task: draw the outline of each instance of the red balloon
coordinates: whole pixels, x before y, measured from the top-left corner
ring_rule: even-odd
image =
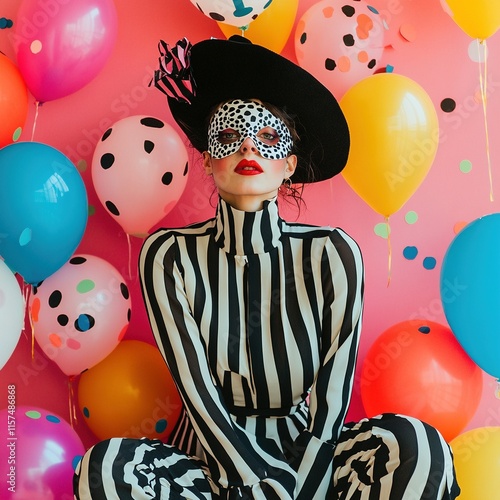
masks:
[[[369,417],[385,412],[405,414],[419,419],[437,428],[446,440],[450,441],[460,433],[474,415],[480,402],[483,376],[482,371],[469,357],[460,345],[449,328],[438,323],[419,319],[397,323],[389,328],[379,336],[369,350],[363,363],[360,382],[362,402],[366,412]]]
[[[13,142],[15,134],[25,125],[28,111],[28,90],[19,70],[9,58],[0,52],[0,114],[1,118],[0,123],[0,148],[1,148]]]

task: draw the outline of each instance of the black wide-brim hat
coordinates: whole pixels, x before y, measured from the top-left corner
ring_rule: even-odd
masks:
[[[208,128],[207,118],[215,106],[225,101],[235,99],[258,99],[281,108],[294,119],[299,140],[294,149],[299,158],[298,166],[291,179],[295,183],[316,182],[331,178],[343,169],[347,161],[350,142],[347,122],[337,100],[325,86],[309,73],[288,59],[264,47],[252,43],[244,37],[235,35],[227,40],[210,39],[199,42],[191,46],[185,38],[171,51],[167,44],[160,42],[160,69],[155,73],[154,84],[167,95],[169,106],[173,117],[195,148],[201,152],[208,150],[207,132]],[[307,164],[312,166],[314,178],[308,173]]]

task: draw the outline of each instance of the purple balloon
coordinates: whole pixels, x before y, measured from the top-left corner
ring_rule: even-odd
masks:
[[[0,411],[0,438],[2,442],[0,457],[0,474],[2,481],[0,488],[0,499],[5,500],[25,499],[38,500],[67,500],[73,498],[72,480],[75,466],[83,455],[85,450],[81,440],[72,426],[60,417],[40,408],[15,405],[15,387],[7,386],[9,406]]]
[[[37,101],[41,103],[63,97],[76,91],[88,84],[102,70],[110,55],[117,37],[117,14],[113,0],[23,0],[18,11],[14,35],[12,39],[19,69],[27,86]]]

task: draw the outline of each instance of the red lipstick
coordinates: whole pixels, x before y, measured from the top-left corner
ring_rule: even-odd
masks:
[[[243,159],[239,162],[235,168],[234,172],[243,175],[256,175],[262,173],[263,171],[259,164],[256,161]]]

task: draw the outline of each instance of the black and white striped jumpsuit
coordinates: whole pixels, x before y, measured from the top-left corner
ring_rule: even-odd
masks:
[[[112,439],[99,443],[87,452],[75,473],[75,494],[78,499],[277,499],[318,500],[337,499],[453,499],[458,495],[451,454],[442,437],[432,428],[413,418],[395,415],[385,415],[350,425],[343,425],[352,390],[363,308],[363,263],[357,244],[343,230],[285,222],[279,217],[277,200],[268,201],[260,212],[241,212],[219,199],[216,217],[188,228],[159,230],[146,240],[140,255],[140,270],[143,292],[154,336],[183,398],[185,409],[168,446],[156,440]]]

